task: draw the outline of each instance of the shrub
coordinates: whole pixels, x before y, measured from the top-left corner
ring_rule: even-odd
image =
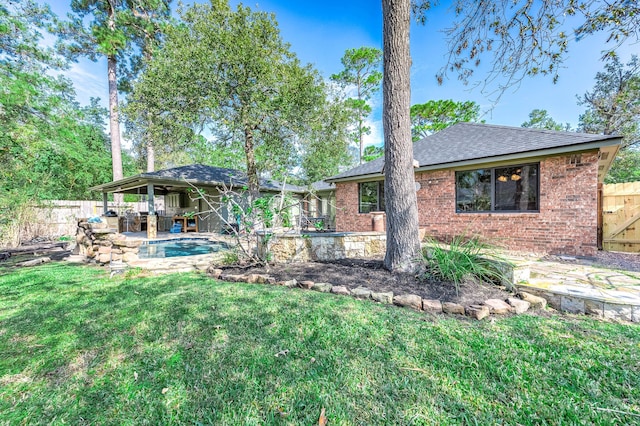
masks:
[[[482,241],[477,237],[468,238],[463,235],[454,237],[448,246],[439,243],[433,239],[429,239],[423,252],[423,256],[427,270],[427,275],[436,278],[454,283],[458,292],[461,282],[471,277],[478,280],[497,284],[509,282],[504,266],[509,264],[505,259],[497,255],[492,246]]]

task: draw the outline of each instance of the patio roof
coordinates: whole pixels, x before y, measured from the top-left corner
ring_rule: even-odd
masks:
[[[151,172],[144,173],[89,188],[90,190],[105,193],[116,193],[147,194],[147,184],[154,184],[154,193],[162,195],[171,192],[180,192],[175,189],[187,188],[193,186],[206,188],[226,186],[231,187],[241,187],[247,185],[247,177],[245,172],[237,170],[210,166],[199,164],[182,166]],[[260,179],[260,190],[267,192],[277,192],[283,189],[288,192],[299,193],[307,192],[304,188],[294,185],[281,183],[267,179]]]

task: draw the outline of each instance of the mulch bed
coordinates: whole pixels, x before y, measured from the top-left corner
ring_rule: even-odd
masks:
[[[435,299],[445,302],[453,302],[465,305],[478,304],[492,298],[505,299],[511,295],[503,287],[485,283],[479,283],[471,281],[460,284],[457,291],[454,283],[429,280],[419,276],[403,273],[392,273],[384,269],[382,261],[378,260],[345,259],[338,261],[277,264],[267,267],[230,267],[222,268],[226,274],[266,274],[272,276],[278,281],[284,281],[294,279],[301,281],[307,280],[319,283],[330,283],[335,286],[345,286],[350,289],[361,286],[369,289],[374,292],[392,292],[396,295],[405,294],[414,294],[426,299]]]

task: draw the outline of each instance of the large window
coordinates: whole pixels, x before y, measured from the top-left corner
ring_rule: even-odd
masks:
[[[384,181],[377,181],[375,182],[365,182],[359,184],[359,213],[367,213],[375,211],[385,211],[384,198]]]
[[[456,172],[456,212],[481,212],[496,211],[529,212],[539,211],[539,163],[515,166],[481,169],[466,171]]]

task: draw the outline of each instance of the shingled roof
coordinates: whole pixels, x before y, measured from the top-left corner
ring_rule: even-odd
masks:
[[[605,146],[618,146],[621,140],[621,136],[609,136],[526,128],[473,123],[459,123],[414,143],[413,148],[414,159],[419,163],[418,169],[428,170],[454,167],[458,165],[488,162],[556,154],[564,152],[573,152]],[[358,179],[368,176],[382,176],[384,156],[373,161],[366,163],[327,179],[327,182]]]
[[[126,186],[135,187],[140,186],[144,183],[149,182],[168,184],[173,183],[177,185],[186,185],[186,182],[196,185],[209,186],[246,186],[248,181],[246,173],[238,170],[216,167],[199,164],[193,164],[151,172],[143,173],[117,181],[108,183],[91,188],[91,190],[109,192],[120,186]],[[282,190],[283,184],[269,179],[260,179],[260,189],[263,191],[278,191]],[[285,191],[302,193],[306,190],[295,185],[285,184],[284,187]]]

